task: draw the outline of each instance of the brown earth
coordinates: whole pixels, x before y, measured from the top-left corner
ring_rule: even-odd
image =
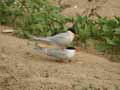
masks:
[[[104,57],[89,54],[81,51],[82,52],[77,53],[72,63],[59,63],[52,60],[53,59],[44,55],[33,51],[31,47],[28,44],[28,40],[26,40],[20,39],[9,35],[1,34],[0,32],[0,90],[80,90],[83,88],[82,90],[86,90],[84,87],[89,87],[90,89],[90,85],[97,88],[95,89],[98,90],[114,90],[116,84],[119,88],[118,90],[120,90],[120,67],[120,63],[111,62],[107,59],[103,58]],[[65,8],[62,12],[63,15],[72,16],[81,15],[85,15],[95,17],[98,15],[103,16],[111,17],[116,16],[120,16],[120,0],[55,0],[54,5],[59,5]]]
[[[21,39],[8,35],[0,34],[0,90],[81,90],[81,88],[86,87],[90,85],[92,85],[98,89],[95,90],[114,90],[116,84],[120,89],[120,63],[115,63],[111,62],[104,58],[86,53],[82,52],[77,53],[72,63],[59,63],[54,61],[50,58],[46,56],[32,50],[31,46],[28,45],[28,40],[25,40]]]
[[[57,5],[59,5],[65,8],[62,12],[63,15],[71,16],[82,15],[86,15],[91,17],[102,16],[112,18],[110,17],[116,16],[120,16],[120,0],[54,0],[54,4]]]

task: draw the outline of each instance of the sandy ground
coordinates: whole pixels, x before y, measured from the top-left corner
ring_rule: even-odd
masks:
[[[39,53],[33,51],[29,45],[28,47],[28,40],[25,40],[14,37],[9,35],[5,35],[0,33],[0,90],[87,90],[82,88],[86,87],[90,87],[90,85],[97,88],[95,89],[98,90],[116,90],[114,89],[116,85],[118,86],[120,90],[120,63],[111,62],[108,60],[102,57],[94,55],[89,54],[81,51],[82,52],[77,53],[72,63],[60,63],[56,62],[51,58]],[[102,16],[113,17],[114,15],[119,16],[120,16],[120,0],[54,0],[54,5],[59,5],[65,8],[61,13],[61,14],[69,16],[84,15],[95,17],[98,15]]]
[[[97,88],[99,88],[96,90],[114,90],[115,85],[119,86],[120,88],[120,63],[114,63],[104,58],[89,54],[82,52],[77,53],[72,63],[59,63],[54,61],[50,58],[37,52],[35,52],[27,45],[28,41],[26,40],[21,39],[8,35],[0,34],[0,90],[80,90],[84,87],[89,87],[87,86],[92,85]],[[98,89],[101,88],[103,89]]]
[[[86,15],[91,17],[95,17],[99,15],[99,16],[103,16],[111,18],[111,17],[116,16],[120,16],[120,0],[52,0],[55,2],[52,2],[56,5],[59,5],[65,8],[62,12],[63,15],[71,16],[82,15]]]

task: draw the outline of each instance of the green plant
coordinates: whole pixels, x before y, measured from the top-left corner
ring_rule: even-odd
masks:
[[[49,36],[57,33],[60,32],[66,31],[66,27],[64,25],[67,21],[71,21],[71,18],[60,15],[61,8],[56,6],[50,5],[48,1],[48,0],[16,0],[4,0],[6,1],[1,1],[1,5],[0,7],[1,9],[0,16],[3,16],[0,19],[1,24],[11,24],[18,29],[16,32],[17,35],[21,37],[29,37],[30,34],[36,35]]]
[[[111,20],[106,18],[99,18],[98,21],[95,22],[101,27],[98,29],[99,34],[98,37],[102,40],[98,43],[97,47],[99,51],[100,50],[101,51],[102,49],[102,51],[108,49],[115,47],[119,47],[120,43],[120,33],[119,35],[120,27],[120,20],[118,18],[112,19]]]
[[[87,40],[92,39],[97,41],[96,44],[96,46],[97,50],[102,51],[106,51],[104,50],[110,49],[114,47],[119,47],[120,45],[120,19],[116,17],[113,19],[109,19],[100,17],[95,20],[91,20],[87,17],[86,16],[82,17],[80,16],[76,18],[75,25],[74,24],[77,36],[77,38],[80,42],[85,43],[86,43]]]
[[[29,12],[27,14],[27,18],[26,16],[24,21],[23,19],[23,23],[19,23],[22,24],[20,27],[22,31],[19,31],[23,33],[22,34],[21,36],[27,36],[28,38],[29,34],[38,35],[45,36],[49,36],[55,34],[59,32],[65,31],[66,29],[67,28],[63,25],[68,21],[71,20],[71,19],[67,17],[62,17],[64,16],[60,15],[61,8],[59,7],[50,5],[47,0],[31,0],[31,2],[28,2],[28,8],[29,6],[28,10]],[[18,33],[19,35],[19,32]]]
[[[18,2],[19,0],[18,1],[14,0],[1,0],[0,3],[0,24],[5,24],[14,26],[15,25],[15,21],[18,17],[19,19],[19,16],[23,17],[24,15],[24,11],[21,4]]]
[[[87,85],[89,86],[85,86],[78,90],[109,90],[111,88],[107,87],[97,87],[92,84]],[[119,89],[118,85],[114,85],[116,86],[113,86],[114,90],[119,90]]]
[[[76,38],[77,42],[79,42],[84,43],[82,45],[84,48],[87,47],[86,43],[88,39],[90,39],[94,34],[94,32],[92,32],[95,27],[95,25],[94,21],[90,20],[87,16],[78,16],[75,20],[74,29],[75,27],[76,33]]]

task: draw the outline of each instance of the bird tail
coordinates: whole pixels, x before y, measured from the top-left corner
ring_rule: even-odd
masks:
[[[32,36],[31,34],[30,38],[37,41],[50,41],[46,38],[44,37],[40,37]]]
[[[43,38],[45,37],[37,37],[32,35],[28,36],[32,39],[30,40],[35,40],[35,41],[37,45],[38,46],[43,48],[47,47],[52,48],[60,48],[60,46],[55,43],[54,43],[48,39],[50,37]],[[40,43],[37,43],[38,42]]]
[[[47,49],[42,47],[37,47],[37,46],[32,49],[34,50],[41,53],[47,54]]]

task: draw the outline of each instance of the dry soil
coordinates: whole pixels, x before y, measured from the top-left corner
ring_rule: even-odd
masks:
[[[112,18],[110,17],[116,16],[120,16],[120,0],[52,0],[55,2],[52,2],[56,5],[58,5],[64,7],[64,10],[62,11],[62,15],[72,16],[81,15],[86,15],[91,17],[102,16]]]
[[[115,85],[119,86],[120,88],[120,63],[114,63],[104,58],[86,53],[82,52],[82,51],[77,53],[72,63],[62,63],[56,62],[51,58],[37,52],[33,51],[30,45],[28,45],[28,40],[21,39],[8,35],[4,34],[0,34],[0,90],[81,90],[81,88],[90,86],[91,85],[95,87],[99,90],[114,90]]]

